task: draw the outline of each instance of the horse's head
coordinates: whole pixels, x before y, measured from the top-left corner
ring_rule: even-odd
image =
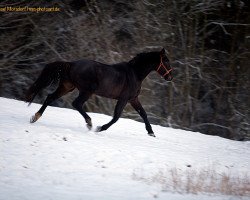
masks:
[[[159,65],[157,65],[156,70],[165,80],[170,81],[173,79],[172,74],[172,68],[171,68],[169,60],[166,55],[164,47],[160,52],[159,63]]]

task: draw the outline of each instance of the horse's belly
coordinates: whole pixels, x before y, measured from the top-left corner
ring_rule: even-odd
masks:
[[[105,85],[101,85],[103,86],[99,87],[95,93],[96,93],[96,95],[108,98],[117,99],[119,99],[121,95],[122,89],[119,87],[105,87]]]

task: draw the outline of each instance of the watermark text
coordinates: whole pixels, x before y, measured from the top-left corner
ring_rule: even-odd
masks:
[[[24,7],[19,6],[19,7],[6,6],[4,7],[0,7],[0,12],[37,12],[35,13],[44,12],[59,12],[62,10],[58,7],[36,7],[22,6]]]

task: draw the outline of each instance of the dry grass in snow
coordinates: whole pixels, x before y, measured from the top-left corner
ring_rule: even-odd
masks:
[[[159,184],[162,186],[162,190],[168,192],[175,192],[185,194],[185,193],[196,194],[204,193],[211,194],[217,194],[239,196],[250,196],[250,179],[247,173],[238,175],[232,174],[230,172],[226,173],[225,172],[219,173],[214,170],[209,168],[205,169],[196,170],[189,168],[183,171],[176,168],[170,169],[162,169],[153,175],[149,176],[140,175],[135,171],[132,176],[134,180],[141,181],[145,182],[149,184]]]

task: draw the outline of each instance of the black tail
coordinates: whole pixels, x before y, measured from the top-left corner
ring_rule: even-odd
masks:
[[[58,81],[66,76],[67,69],[70,67],[69,63],[63,62],[55,62],[47,64],[41,73],[38,78],[31,86],[28,90],[25,96],[25,101],[30,103],[28,104],[30,105],[38,93],[38,92],[47,87],[53,83],[57,83]]]

